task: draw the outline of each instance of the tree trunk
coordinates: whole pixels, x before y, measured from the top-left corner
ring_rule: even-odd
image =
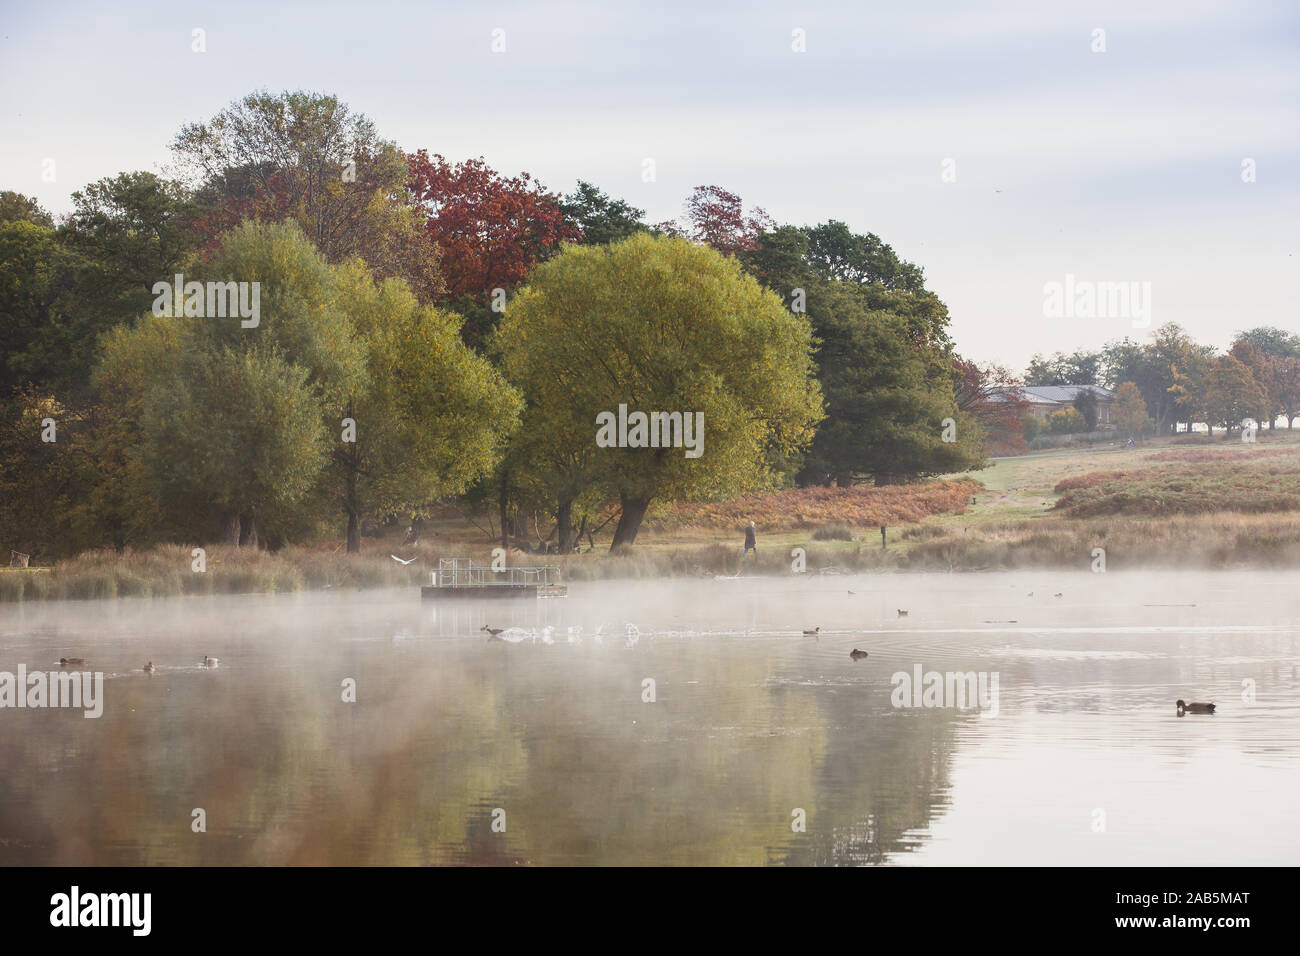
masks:
[[[358,554],[360,550],[359,518],[360,514],[359,500],[356,471],[350,468],[346,475],[345,498],[344,506],[347,517],[347,536],[346,551],[350,554]]]
[[[237,512],[231,510],[221,513],[221,543],[238,547],[240,535],[240,519]]]
[[[350,554],[360,553],[360,522],[361,508],[359,487],[360,451],[354,435],[352,440],[343,444],[336,460],[340,461],[344,474],[343,505],[347,520],[346,543],[346,552]],[[349,399],[343,411],[344,419],[355,419],[353,400]]]
[[[347,514],[347,526],[346,549],[347,553],[352,554],[358,554],[360,550],[359,520],[356,511],[352,509],[348,509]]]
[[[558,553],[567,554],[573,552],[574,534],[572,523],[572,501],[559,502],[557,510]]]
[[[505,551],[509,549],[508,495],[508,473],[503,470],[499,492],[499,514],[501,530],[501,546]]]
[[[239,534],[238,543],[240,547],[250,547],[254,549],[258,548],[258,540],[254,515],[249,513],[239,515]]]
[[[624,546],[630,547],[633,543],[646,512],[651,499],[647,497],[629,497],[625,492],[620,492],[621,511],[619,521],[614,534],[610,549],[612,551]]]

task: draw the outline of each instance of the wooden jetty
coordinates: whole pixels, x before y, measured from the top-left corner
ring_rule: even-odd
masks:
[[[567,586],[559,583],[560,576],[558,567],[514,567],[497,570],[490,567],[474,566],[470,559],[452,558],[439,560],[439,569],[431,574],[431,584],[421,586],[422,599],[481,599],[550,598],[567,596]]]

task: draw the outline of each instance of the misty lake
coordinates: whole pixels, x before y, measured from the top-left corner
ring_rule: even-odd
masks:
[[[0,605],[0,671],[57,669],[59,657],[82,657],[105,678],[101,718],[70,709],[0,709],[0,864],[1081,864],[1188,865],[1300,863],[1300,597],[1291,574],[1251,573],[1021,573],[826,576],[572,583],[567,599],[424,603],[416,590]],[[899,688],[919,670],[996,676],[994,700],[897,707]],[[1217,702],[1217,714],[1177,716],[1176,699]],[[482,626],[504,627],[503,640],[487,641]]]

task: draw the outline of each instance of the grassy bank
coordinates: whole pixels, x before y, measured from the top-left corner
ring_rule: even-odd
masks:
[[[808,573],[914,570],[957,571],[1026,568],[1090,568],[1095,548],[1105,548],[1108,570],[1158,568],[1300,567],[1300,435],[1262,433],[1258,444],[1155,442],[1133,450],[1112,446],[1000,459],[982,472],[909,486],[845,489],[805,489],[707,504],[679,504],[651,513],[634,549],[622,554],[608,553],[608,529],[594,552],[559,557],[511,552],[509,565],[556,564],[566,580],[790,573],[799,547]],[[190,546],[167,546],[139,554],[88,553],[41,572],[0,571],[0,601],[221,594],[380,587],[412,587],[425,582],[440,557],[469,557],[486,565],[496,543],[480,522],[449,515],[430,524],[417,547],[400,544],[401,537],[364,540],[362,555],[346,555],[338,543],[268,552],[208,546],[206,572],[193,572]],[[752,519],[758,526],[759,554],[741,559],[743,528]],[[878,527],[888,527],[888,547],[882,549]],[[400,565],[390,554],[412,561]]]
[[[149,551],[119,555],[109,552],[88,552],[43,571],[0,571],[0,602],[52,599],[91,599],[121,597],[167,597],[191,594],[275,593],[311,589],[413,585],[428,578],[416,564],[404,567],[378,551],[354,556],[319,549],[287,548],[274,552],[211,546],[206,547],[206,571],[194,571],[190,546],[163,546]]]

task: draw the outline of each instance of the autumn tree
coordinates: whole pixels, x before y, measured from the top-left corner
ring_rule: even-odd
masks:
[[[172,144],[179,170],[201,207],[198,223],[209,255],[215,253],[219,237],[246,219],[297,223],[329,263],[338,264],[355,255],[362,258],[377,278],[402,277],[423,301],[433,301],[444,293],[436,249],[408,192],[409,169],[394,143],[380,138],[372,121],[331,95],[300,91],[275,94],[259,90],[231,104],[210,120],[185,125]]]
[[[1260,326],[1237,334],[1229,351],[1250,368],[1254,377],[1267,396],[1269,406],[1265,417],[1270,429],[1275,427],[1276,416],[1286,414],[1289,428],[1294,415],[1291,411],[1300,406],[1296,401],[1294,382],[1296,362],[1300,362],[1300,336],[1282,329],[1266,326]]]
[[[479,158],[453,164],[440,155],[421,150],[407,157],[409,169],[409,193],[418,211],[425,235],[441,249],[441,266],[446,285],[446,302],[467,316],[466,338],[477,344],[490,329],[500,309],[490,309],[516,288],[536,264],[557,252],[561,241],[577,239],[581,232],[563,216],[560,198],[524,172],[515,177],[502,176]]]
[[[1205,377],[1214,352],[1212,348],[1199,345],[1176,323],[1166,323],[1153,331],[1150,343],[1139,343],[1127,338],[1108,343],[1102,351],[1101,367],[1105,384],[1111,388],[1127,380],[1137,386],[1153,420],[1156,434],[1164,434],[1174,429],[1177,422],[1198,420],[1205,388]]]
[[[1292,429],[1295,417],[1300,416],[1300,356],[1279,357],[1275,362],[1273,379],[1278,404],[1287,421],[1288,430]]]
[[[1233,428],[1242,426],[1245,419],[1255,417],[1268,400],[1264,391],[1255,380],[1249,367],[1233,355],[1229,354],[1218,357],[1208,372],[1205,396],[1207,420],[1210,425],[1223,425],[1226,430],[1225,438],[1230,437]]]
[[[756,247],[763,232],[777,228],[775,222],[761,207],[753,207],[747,214],[739,196],[719,186],[696,186],[684,204],[684,222],[669,221],[656,225],[657,230],[671,237],[683,237],[708,246],[726,255],[736,255]]]
[[[1117,429],[1131,437],[1136,436],[1144,431],[1149,420],[1149,415],[1146,405],[1136,384],[1132,382],[1122,382],[1116,390],[1112,415]]]
[[[1025,422],[1030,414],[1030,406],[1020,390],[1017,378],[1005,367],[994,364],[979,364],[955,355],[951,361],[957,377],[954,383],[954,397],[957,409],[974,420],[986,437],[992,454],[1023,452],[1026,447]]]

